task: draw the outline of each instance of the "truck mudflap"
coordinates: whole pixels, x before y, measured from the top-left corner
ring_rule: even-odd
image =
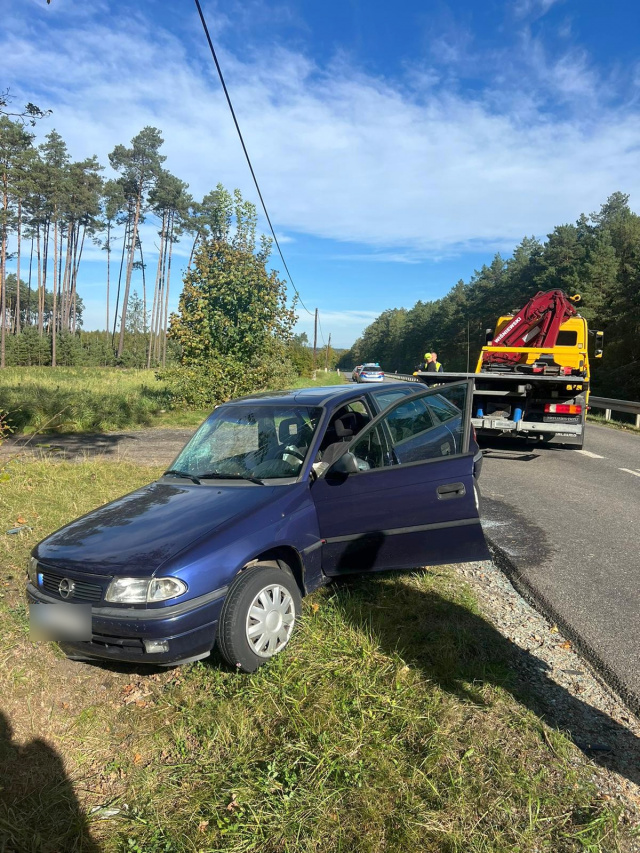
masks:
[[[560,422],[548,423],[534,422],[521,420],[515,421],[509,419],[485,417],[470,419],[476,430],[486,430],[519,433],[525,435],[529,433],[541,434],[546,433],[562,436],[583,436],[583,427],[581,423],[576,424],[558,423]]]

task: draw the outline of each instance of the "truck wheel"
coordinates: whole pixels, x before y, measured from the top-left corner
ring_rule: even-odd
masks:
[[[296,581],[288,571],[276,568],[271,564],[259,563],[239,574],[230,589],[224,602],[218,627],[217,643],[222,656],[228,664],[245,672],[254,672],[270,658],[282,651],[288,643],[301,612],[301,597]]]

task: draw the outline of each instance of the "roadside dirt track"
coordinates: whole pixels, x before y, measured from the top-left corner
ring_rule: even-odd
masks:
[[[0,460],[4,460],[17,456],[26,456],[40,458],[56,458],[66,461],[82,461],[88,458],[100,457],[106,461],[129,461],[144,465],[168,465],[196,430],[189,428],[180,429],[147,429],[138,431],[118,432],[98,434],[63,434],[9,437],[0,447]]]

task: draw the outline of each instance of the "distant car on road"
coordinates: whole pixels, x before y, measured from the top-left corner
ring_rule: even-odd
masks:
[[[29,562],[27,592],[31,607],[50,606],[59,614],[76,604],[86,618],[83,636],[53,636],[70,657],[169,665],[205,658],[216,644],[230,666],[251,672],[286,647],[301,612],[301,597],[341,575],[488,559],[479,519],[476,481],[480,456],[470,423],[473,383],[466,381],[431,389],[400,382],[364,389],[346,385],[257,394],[217,406],[161,478],[68,524],[36,545]]]
[[[384,373],[379,364],[377,363],[368,363],[363,365],[358,373],[356,380],[358,382],[364,383],[375,382],[383,382],[385,377]]]
[[[359,373],[362,369],[363,365],[357,365],[352,372],[352,374],[351,378],[353,382],[357,382]]]

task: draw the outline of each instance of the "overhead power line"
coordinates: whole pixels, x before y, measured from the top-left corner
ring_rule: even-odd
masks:
[[[313,316],[314,312],[310,311],[304,303],[294,283],[286,262],[274,229],[255,174],[232,103],[207,25],[199,0],[195,0],[195,2],[210,49],[222,86],[251,174],[276,246],[289,279],[301,305],[308,314]]]
[[[322,328],[319,315],[318,316],[318,324],[321,338],[324,346],[326,346],[326,343],[322,329]]]

